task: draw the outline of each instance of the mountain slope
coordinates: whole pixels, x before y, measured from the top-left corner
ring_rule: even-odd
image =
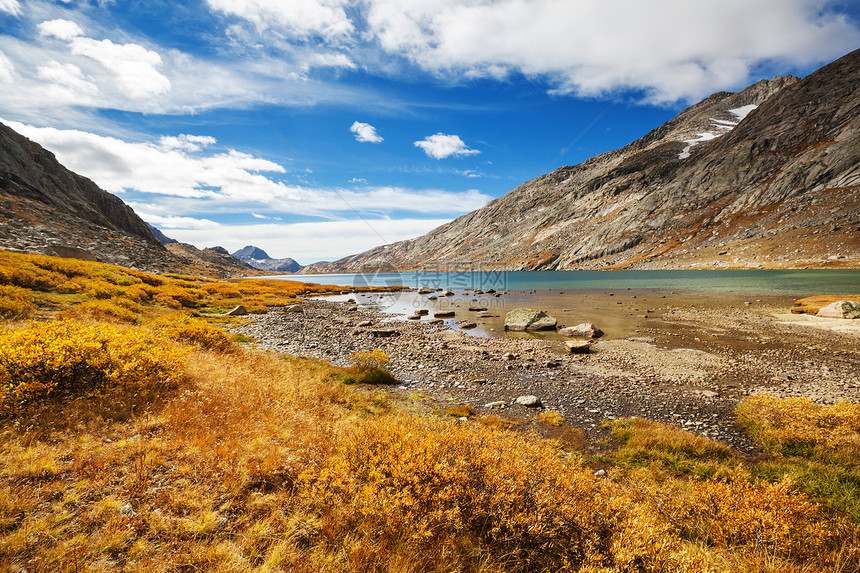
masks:
[[[238,259],[257,269],[276,272],[298,272],[303,267],[291,258],[273,259],[263,250],[255,246],[249,245],[233,253],[233,257]]]
[[[167,250],[147,223],[119,198],[99,188],[94,182],[63,167],[51,152],[0,123],[0,248],[23,252],[93,260],[158,272],[202,273],[223,277],[245,272],[251,268],[225,253],[204,253],[189,245],[177,249],[176,255]]]
[[[325,265],[309,265],[302,272],[348,272],[429,267],[519,269],[739,267],[860,264],[860,93],[860,51],[853,52],[801,80],[788,76],[757,83],[738,93],[716,93],[631,144],[524,183],[504,196],[417,239],[387,245]]]

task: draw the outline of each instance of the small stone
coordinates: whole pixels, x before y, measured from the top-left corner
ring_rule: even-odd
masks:
[[[365,320],[360,322],[355,326],[360,327],[369,327],[373,325],[373,322],[369,320]]]
[[[371,333],[372,336],[378,338],[392,337],[400,334],[396,330],[380,329],[372,330]]]
[[[429,314],[429,310],[427,309],[417,309],[414,314],[420,316],[424,316]]]
[[[295,304],[286,307],[283,311],[283,313],[290,314],[300,314],[304,312],[303,307],[297,304]]]
[[[608,474],[607,473],[605,470],[601,469],[596,471],[595,471],[593,475],[596,477],[604,477]]]
[[[120,506],[119,510],[118,510],[120,514],[128,516],[132,516],[136,515],[131,504],[132,503],[125,503],[124,505]]]
[[[407,320],[421,320],[421,316],[417,314],[414,314],[407,317]]]
[[[455,317],[455,311],[438,311],[433,314],[434,318],[451,318]]]
[[[473,329],[477,327],[477,323],[467,321],[463,321],[463,322],[458,323],[459,328],[466,330],[471,329]]]
[[[583,323],[576,326],[563,328],[558,331],[562,336],[568,337],[599,338],[604,334],[601,330],[590,323]]]
[[[487,311],[481,311],[476,314],[477,319],[478,318],[490,318],[497,317],[498,315],[491,313],[493,312]]]

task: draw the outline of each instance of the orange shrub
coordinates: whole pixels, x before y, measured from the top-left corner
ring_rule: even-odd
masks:
[[[171,339],[184,343],[213,350],[225,351],[231,349],[233,345],[231,339],[220,329],[202,319],[180,314],[164,318],[153,323],[153,327],[160,330]]]
[[[856,462],[857,456],[860,452],[860,404],[844,400],[829,406],[819,405],[804,397],[782,399],[766,394],[757,394],[745,398],[737,407],[738,420],[771,451],[786,455],[816,455],[823,458],[835,457]]]
[[[35,313],[35,307],[33,303],[31,294],[27,290],[17,287],[0,285],[0,318],[9,319],[22,319],[31,318]]]
[[[320,469],[304,473],[301,495],[321,506],[319,510],[337,520],[337,528],[329,542],[336,544],[348,536],[371,536],[379,547],[401,547],[406,554],[437,558],[444,547],[456,552],[455,547],[481,546],[506,566],[505,571],[555,571],[567,566],[572,570],[591,561],[607,548],[611,535],[609,509],[601,487],[589,471],[565,465],[553,449],[514,433],[426,419],[383,420],[364,423]],[[388,570],[370,553],[363,556],[364,562],[353,563],[353,570],[372,571]]]
[[[28,328],[0,333],[0,379],[4,382],[0,395],[0,414],[14,414],[37,402],[61,395],[95,393],[108,395],[125,391],[154,390],[176,386],[185,376],[184,350],[174,346],[139,328],[120,328],[104,324],[93,324],[64,320],[48,323],[35,323]]]

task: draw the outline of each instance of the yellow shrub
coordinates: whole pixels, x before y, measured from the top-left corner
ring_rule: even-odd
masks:
[[[191,308],[198,306],[200,298],[205,295],[205,291],[193,288],[183,288],[173,285],[167,285],[159,288],[159,292],[154,296],[155,300],[163,304],[172,308],[178,308],[182,307]]]
[[[559,427],[564,425],[565,421],[564,416],[560,412],[554,411],[548,411],[540,413],[539,417],[540,421],[549,425]]]
[[[110,300],[93,300],[82,303],[60,313],[60,316],[66,318],[90,318],[100,320],[106,320],[110,321],[117,320],[124,322],[133,323],[137,321],[142,310],[139,304],[127,299],[115,298]]]
[[[821,558],[839,549],[844,537],[850,533],[850,528],[837,522],[829,522],[819,506],[802,493],[793,490],[791,479],[786,478],[777,483],[752,481],[746,471],[738,470],[727,479],[692,482],[685,491],[675,490],[663,494],[652,493],[650,497],[656,506],[655,512],[664,516],[677,535],[719,547],[745,547],[752,550],[802,562]]]
[[[13,286],[4,286],[0,285],[0,318],[7,319],[22,319],[31,318],[35,313],[35,307],[32,301],[32,296],[27,290]]]
[[[184,351],[139,328],[121,328],[103,324],[89,324],[67,320],[48,323],[36,323],[25,329],[0,333],[0,379],[3,383],[0,399],[0,414],[18,413],[36,402],[61,395],[96,393],[109,395],[124,391],[151,390],[174,387],[185,377]]]
[[[366,369],[383,368],[389,364],[390,357],[385,352],[379,349],[375,349],[370,351],[363,350],[352,353],[351,357],[356,367],[362,370]]]
[[[860,448],[860,404],[843,400],[829,406],[818,405],[807,398],[790,398],[782,399],[766,394],[756,394],[743,400],[737,408],[738,419],[767,447],[775,452],[787,455],[818,455],[825,458],[836,457],[856,461]]]
[[[321,511],[337,516],[336,526],[328,529],[334,537],[369,535],[379,547],[403,546],[408,554],[440,555],[443,549],[479,544],[506,565],[506,571],[556,571],[566,566],[572,569],[587,562],[610,541],[609,508],[599,484],[590,472],[564,465],[552,449],[514,433],[489,431],[485,428],[425,419],[385,420],[366,423],[344,442],[341,451],[327,460],[318,471],[308,471],[303,477],[302,495],[320,505]],[[372,551],[363,557],[367,562],[353,564],[353,570],[383,570],[383,564],[374,564]]]
[[[353,366],[344,370],[343,374],[339,378],[344,384],[361,384],[386,385],[396,384],[397,380],[392,374],[385,369],[389,362],[389,356],[383,351],[379,349],[375,349],[371,351],[364,350],[355,352],[350,356],[354,362]]]
[[[222,330],[199,318],[194,318],[187,315],[174,315],[156,322],[153,326],[161,330],[170,338],[180,342],[214,350],[225,351],[232,348],[232,341]]]

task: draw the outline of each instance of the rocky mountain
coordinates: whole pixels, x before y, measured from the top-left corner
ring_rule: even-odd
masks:
[[[415,239],[383,246],[324,265],[309,265],[302,272],[346,272],[435,268],[486,268],[516,270],[546,269],[860,266],[860,49],[801,79],[787,76],[763,80],[737,93],[722,92],[712,95],[629,145],[529,181],[481,208]]]
[[[297,272],[301,270],[302,266],[294,260],[290,258],[276,259],[271,258],[265,251],[252,245],[249,245],[233,253],[234,257],[248,264],[255,269],[277,272]]]
[[[161,231],[153,225],[147,223],[148,227],[153,234],[163,245],[177,243],[180,241],[168,237]]]
[[[0,248],[15,251],[99,261],[156,272],[202,273],[220,277],[243,274],[251,268],[232,257],[227,252],[211,254],[202,252],[190,245],[173,244],[174,252],[167,250],[153,229],[119,198],[99,188],[94,182],[67,169],[58,162],[52,153],[0,123]]]

